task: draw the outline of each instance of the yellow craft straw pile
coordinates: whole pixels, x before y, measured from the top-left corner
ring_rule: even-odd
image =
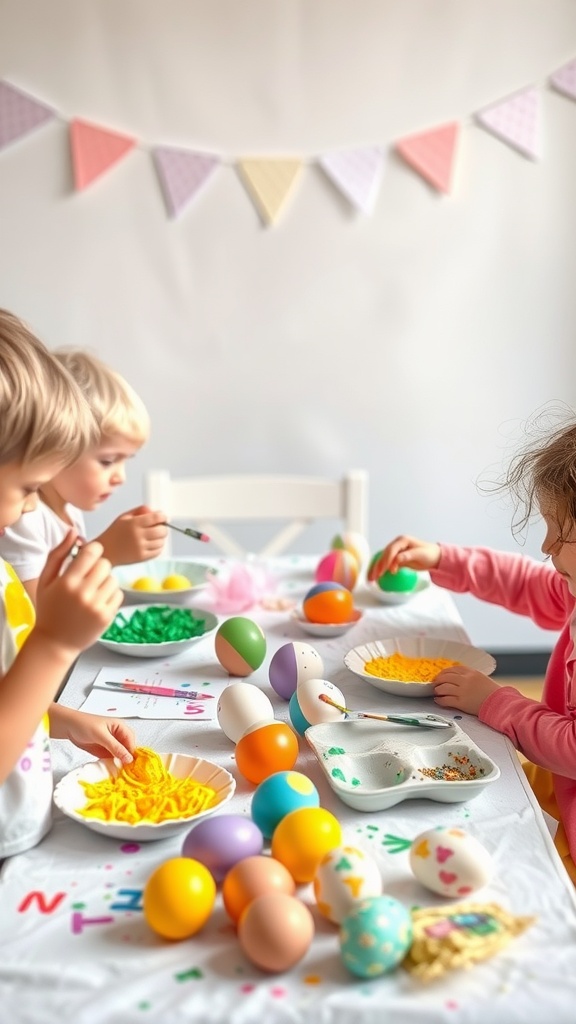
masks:
[[[135,824],[141,822],[159,823],[164,821],[191,817],[213,806],[216,801],[216,792],[212,788],[199,783],[190,778],[178,779],[169,773],[158,754],[149,748],[139,747],[134,750],[134,759],[130,764],[123,766],[115,777],[110,776],[96,783],[79,781],[87,796],[87,803],[77,811],[82,817]]]
[[[365,663],[364,667],[365,673],[381,678],[397,680],[403,682],[415,682],[428,683],[434,680],[443,669],[457,665],[462,663],[457,661],[440,658],[411,658],[398,653],[386,657],[380,656]]]

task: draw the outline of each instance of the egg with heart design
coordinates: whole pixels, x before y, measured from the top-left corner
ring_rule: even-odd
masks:
[[[434,892],[444,896],[462,899],[486,885],[492,874],[492,859],[485,847],[469,833],[458,827],[438,826],[420,833],[414,840],[410,848],[409,861],[413,874],[422,885]]]

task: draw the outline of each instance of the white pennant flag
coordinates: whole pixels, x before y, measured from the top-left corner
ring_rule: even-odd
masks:
[[[384,165],[384,155],[381,148],[372,146],[343,151],[336,151],[325,154],[319,159],[319,163],[325,173],[353,206],[365,214],[370,214],[373,210],[383,175]]]
[[[481,125],[497,137],[531,159],[538,159],[541,155],[540,97],[535,87],[530,87],[511,96],[476,113],[476,118]]]

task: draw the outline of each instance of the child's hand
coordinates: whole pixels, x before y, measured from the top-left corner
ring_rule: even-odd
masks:
[[[123,595],[117,582],[111,574],[110,562],[102,556],[102,546],[97,542],[91,542],[83,545],[76,556],[60,575],[60,571],[76,539],[75,531],[70,531],[65,540],[51,552],[44,569],[38,581],[35,634],[40,635],[50,644],[60,646],[64,659],[76,656],[96,641],[114,618],[122,602]]]
[[[58,704],[52,704],[50,711],[50,732],[52,737],[67,740],[98,758],[114,757],[120,760],[122,764],[130,763],[133,759],[132,753],[136,745],[133,731],[121,720],[91,714],[71,709]]]
[[[387,571],[394,573],[402,566],[416,570],[427,570],[436,568],[439,564],[441,551],[439,544],[427,542],[413,537],[403,535],[396,538],[384,548],[379,559],[369,571],[368,579],[372,581],[376,580]]]
[[[167,534],[166,520],[168,515],[160,511],[153,511],[145,506],[140,506],[125,513],[117,518],[98,538],[104,548],[104,553],[113,565],[129,564],[154,559],[162,553]]]
[[[498,689],[500,685],[489,677],[478,671],[463,665],[457,665],[445,669],[434,679],[435,697],[435,702],[444,707],[451,707],[472,715],[478,715],[481,705],[487,697]]]

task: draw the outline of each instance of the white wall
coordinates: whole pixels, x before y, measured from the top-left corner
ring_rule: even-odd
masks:
[[[0,303],[25,317],[49,345],[84,344],[123,371],[147,402],[153,415],[154,437],[137,458],[127,485],[92,522],[95,531],[117,512],[140,502],[142,471],[166,465],[175,473],[277,470],[330,474],[361,465],[371,472],[371,544],[374,549],[399,531],[458,542],[513,548],[509,507],[477,492],[477,477],[499,471],[527,415],[553,399],[576,405],[574,335],[576,104],[546,87],[547,75],[576,55],[576,5],[569,0],[165,0],[0,0],[0,76],[55,107],[63,118],[0,153]],[[440,197],[391,154],[373,217],[357,216],[312,163],[278,226],[264,230],[231,164],[244,155],[315,157],[328,149],[382,143],[455,119],[463,123],[454,195]],[[532,83],[541,88],[545,131],[544,160],[533,164],[473,124],[472,112]],[[228,162],[179,221],[167,220],[149,150],[160,143],[217,152]],[[73,193],[66,121],[74,115],[140,138],[140,148],[83,194]],[[496,648],[548,646],[553,638],[507,613],[458,599],[474,641]],[[525,550],[537,554],[540,530],[533,530]],[[327,537],[315,535],[310,550],[319,550]]]

